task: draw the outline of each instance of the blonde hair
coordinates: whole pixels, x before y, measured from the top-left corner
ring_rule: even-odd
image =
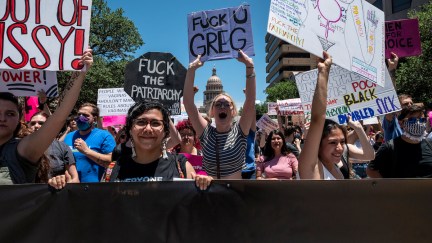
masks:
[[[237,108],[235,102],[234,102],[232,97],[228,94],[224,92],[215,96],[210,104],[209,111],[208,109],[207,115],[209,118],[213,118],[212,114],[213,112],[213,107],[216,100],[221,96],[225,96],[229,98],[230,99],[233,106],[234,113],[233,116],[235,117],[237,114]]]

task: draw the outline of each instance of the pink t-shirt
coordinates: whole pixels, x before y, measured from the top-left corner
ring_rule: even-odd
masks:
[[[298,171],[298,162],[296,158],[293,153],[290,153],[289,155],[276,157],[269,161],[264,162],[260,163],[257,163],[257,171],[260,171],[265,174],[265,178],[289,179],[292,179],[294,171]]]
[[[195,170],[195,171],[197,175],[207,175],[207,173],[203,170],[202,165],[203,156],[188,154],[190,153],[179,153],[183,155],[184,155]]]

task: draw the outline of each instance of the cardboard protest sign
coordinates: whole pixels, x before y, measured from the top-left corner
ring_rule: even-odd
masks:
[[[98,89],[98,94],[97,105],[100,111],[100,116],[104,117],[109,116],[126,115],[130,107],[135,103],[127,93],[121,88],[112,88],[110,89]]]
[[[396,93],[388,71],[386,73],[386,78],[385,87],[380,87],[359,75],[344,69],[338,66],[333,64],[330,71],[328,86],[328,94],[326,116],[330,119],[337,121],[341,124],[345,124],[349,113],[354,121],[362,120],[397,111],[401,109],[398,97]],[[305,114],[307,119],[311,119],[309,115],[312,107],[312,102],[317,80],[317,69],[296,75],[296,81]]]
[[[385,75],[384,50],[384,13],[366,1],[362,0],[323,0],[301,1],[295,0],[291,1],[279,0],[271,0],[270,12],[268,21],[267,32],[287,42],[305,50],[317,56],[322,57],[323,51],[329,52],[333,58],[333,62],[346,69],[354,72],[381,86],[384,86]]]
[[[386,58],[391,58],[391,51],[397,54],[400,59],[400,57],[417,56],[422,54],[418,19],[404,19],[402,20],[386,21],[385,24],[385,54]]]
[[[186,74],[186,69],[171,53],[149,52],[129,63],[126,67],[125,76],[125,82],[124,89],[127,94],[136,102],[144,100],[156,100],[162,103],[166,108],[170,110],[171,115],[180,115],[181,111],[180,100],[183,95],[183,90]]]
[[[88,44],[92,0],[69,1],[35,0],[19,1],[5,0],[0,2],[0,68],[7,69],[41,69],[54,71],[61,70],[78,70],[83,68],[79,64],[80,58]]]
[[[234,58],[238,58],[238,50],[241,49],[249,56],[255,56],[254,50],[251,23],[251,17],[249,5],[240,5],[242,6],[222,9],[188,13],[188,32],[189,54],[189,61],[193,62],[200,53],[201,55],[201,61]]]
[[[363,121],[363,125],[368,125],[379,124],[378,117],[371,117],[373,118],[368,118],[364,120]]]
[[[267,114],[270,115],[277,115],[276,106],[277,108],[277,103],[275,102],[269,102],[267,103],[268,107],[268,111]]]
[[[105,127],[121,125],[125,125],[126,123],[126,115],[120,115],[118,116],[105,116],[103,117],[102,126]]]
[[[279,110],[281,115],[296,115],[305,113],[303,111],[301,100],[300,98],[293,98],[295,99],[277,100],[277,105],[279,106]]]
[[[274,121],[266,114],[265,114],[257,121],[256,125],[258,128],[263,130],[269,133],[273,130],[278,129],[278,123]]]
[[[16,96],[37,96],[38,91],[44,90],[48,97],[58,97],[57,78],[56,72],[37,70],[32,71],[28,70],[16,70],[0,69],[0,90],[3,92],[8,92],[12,93]]]

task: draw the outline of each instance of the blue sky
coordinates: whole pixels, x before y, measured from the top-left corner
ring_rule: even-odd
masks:
[[[266,96],[264,90],[267,86],[265,80],[266,74],[265,69],[266,65],[265,58],[265,38],[270,4],[270,0],[231,1],[221,0],[216,1],[202,0],[153,0],[149,1],[137,0],[107,0],[108,6],[112,9],[123,8],[125,16],[134,22],[145,43],[134,55],[137,57],[147,52],[168,52],[173,54],[186,68],[189,63],[188,52],[187,14],[199,11],[239,6],[244,3],[250,4],[252,23],[252,30],[253,34],[255,55],[253,58],[256,71],[257,83],[257,100],[265,101]],[[196,74],[195,85],[199,87],[199,92],[195,97],[195,103],[202,106],[203,94],[207,80],[211,75],[214,64],[217,70],[217,75],[221,78],[224,90],[232,96],[239,107],[243,104],[245,98],[242,90],[245,86],[245,69],[243,64],[234,59],[205,62],[204,66],[199,69]]]

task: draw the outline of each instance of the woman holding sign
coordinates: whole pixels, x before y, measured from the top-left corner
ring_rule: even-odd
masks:
[[[82,57],[80,63],[81,65],[85,64],[87,67],[80,72],[73,73],[71,79],[65,87],[64,92],[60,97],[59,105],[54,113],[40,129],[20,140],[16,139],[16,137],[21,128],[20,121],[22,115],[22,111],[17,98],[13,94],[5,92],[0,92],[0,184],[12,184],[30,183],[34,182],[37,170],[42,156],[57,135],[74,106],[77,99],[86,74],[93,62],[91,50],[87,50]],[[62,184],[62,181],[57,182]]]
[[[322,58],[318,64],[318,77],[312,103],[311,120],[309,131],[301,154],[299,158],[299,177],[302,179],[325,179],[329,180],[336,179],[345,179],[336,164],[340,161],[343,154],[346,142],[346,128],[333,121],[326,119],[327,93],[327,89],[330,69],[332,62],[332,58],[327,52],[323,52],[324,60]]]
[[[186,76],[184,91],[184,98],[183,102],[187,113],[197,135],[200,139],[203,150],[203,166],[208,175],[218,179],[242,179],[241,173],[245,160],[245,156],[247,144],[247,136],[250,129],[251,121],[255,119],[254,114],[256,90],[256,84],[253,60],[246,55],[242,50],[239,50],[239,56],[238,61],[245,65],[246,73],[246,99],[243,108],[243,112],[239,122],[233,124],[233,120],[237,113],[236,107],[231,97],[225,93],[218,95],[213,99],[208,112],[209,117],[214,117],[216,128],[213,127],[199,114],[194,102],[194,94],[193,89],[196,70],[203,65],[199,54],[195,61],[190,64]]]

